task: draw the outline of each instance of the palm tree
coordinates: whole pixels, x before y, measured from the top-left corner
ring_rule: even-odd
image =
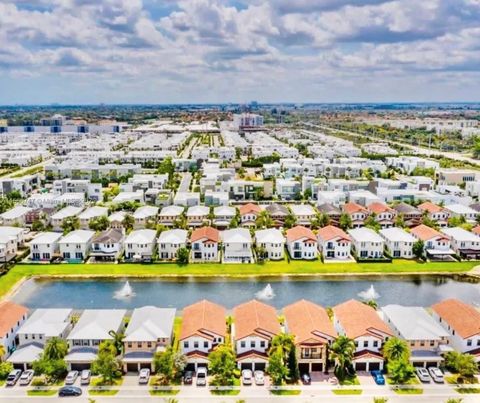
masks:
[[[125,338],[125,334],[121,332],[117,332],[113,330],[111,330],[107,333],[113,338],[113,344],[114,344],[117,351],[117,354],[121,354],[123,350],[123,339]]]
[[[4,345],[0,344],[0,362],[2,362],[2,359],[3,357],[6,353],[6,347],[5,349]]]
[[[127,214],[124,216],[123,225],[126,231],[128,231],[132,229],[134,225],[135,221],[134,217],[131,214]]]
[[[335,369],[334,367],[335,374],[340,381],[343,381],[349,373],[349,371],[352,366],[353,359],[354,353],[356,348],[353,340],[345,336],[339,336],[333,343],[330,348],[330,358],[335,364]]]
[[[393,337],[386,341],[382,348],[384,359],[387,361],[408,360],[410,353],[407,343],[403,340]]]
[[[264,210],[262,211],[261,211],[256,221],[256,226],[260,228],[268,228],[273,227],[274,223],[268,212],[269,211]]]
[[[58,360],[63,359],[67,355],[68,351],[68,346],[66,342],[62,339],[58,337],[51,337],[47,342],[44,349],[44,357],[51,360]]]

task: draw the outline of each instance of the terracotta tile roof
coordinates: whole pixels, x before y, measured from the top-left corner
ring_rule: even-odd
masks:
[[[242,215],[250,213],[257,213],[257,214],[261,212],[261,208],[257,205],[252,203],[247,203],[247,204],[240,206],[239,209],[240,215]]]
[[[255,300],[252,300],[243,304],[236,306],[233,310],[235,329],[235,339],[239,340],[250,335],[254,335],[268,339],[281,332],[275,308],[271,306]]]
[[[480,235],[480,225],[478,225],[472,229],[472,233],[477,234],[475,235]]]
[[[392,336],[394,335],[391,330],[381,319],[375,310],[371,307],[359,301],[352,299],[334,307],[333,309],[336,319],[338,319],[347,336],[353,339],[365,335],[379,336],[379,332]]]
[[[448,239],[446,236],[434,229],[423,224],[421,224],[411,229],[411,234],[424,241],[426,241],[438,236],[443,238]]]
[[[323,240],[327,241],[337,237],[350,241],[350,239],[349,235],[340,228],[330,225],[327,226],[322,228],[321,228],[317,231],[317,235]]]
[[[309,229],[303,226],[296,226],[292,228],[291,228],[286,231],[286,240],[292,242],[303,238],[307,238],[307,240],[316,241],[316,239],[315,235],[312,230]]]
[[[295,336],[296,343],[300,344],[310,340],[325,343],[329,340],[336,337],[336,333],[325,309],[318,305],[306,300],[301,300],[284,308],[283,311],[285,315],[288,331]]]
[[[421,204],[417,206],[417,208],[422,211],[426,211],[430,213],[433,213],[440,212],[444,209],[442,207],[435,204],[431,202],[425,202]]]
[[[220,238],[220,234],[218,230],[212,227],[202,227],[194,230],[191,235],[190,240],[192,242],[206,238],[207,241],[218,243]]]
[[[14,303],[9,301],[0,302],[0,337],[2,337],[10,331],[12,327],[16,326],[17,322],[21,320],[22,317],[28,313],[28,309],[25,307]]]
[[[343,211],[347,213],[348,214],[352,214],[357,212],[361,212],[368,213],[368,210],[366,209],[362,206],[358,204],[353,202],[350,202],[343,205]]]
[[[212,338],[210,334],[215,334],[219,336],[225,337],[226,333],[226,309],[222,306],[211,302],[207,300],[203,300],[188,306],[183,309],[183,317],[180,338],[180,340],[196,335],[201,335],[207,338]]]
[[[446,322],[455,330],[457,334],[466,339],[476,335],[480,335],[480,312],[472,306],[457,299],[447,299],[432,306],[432,309]]]
[[[394,210],[385,204],[378,202],[374,202],[367,206],[368,210],[376,214],[378,214],[389,211],[394,211]]]

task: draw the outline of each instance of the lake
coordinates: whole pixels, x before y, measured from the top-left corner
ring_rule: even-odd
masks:
[[[310,300],[324,306],[332,306],[352,298],[359,298],[359,293],[368,290],[373,284],[374,290],[379,296],[378,305],[395,304],[429,306],[443,299],[455,297],[475,305],[480,305],[480,283],[478,279],[460,275],[446,276],[361,276],[296,278],[258,279],[254,278],[229,280],[225,278],[192,279],[128,279],[134,296],[117,298],[116,294],[124,287],[126,279],[30,279],[23,284],[11,299],[30,308],[47,308],[70,307],[75,309],[98,308],[123,308],[130,309],[146,305],[181,308],[204,298],[222,304],[228,308],[256,297],[279,308],[302,298]],[[275,295],[263,295],[269,293],[262,292],[269,283]]]

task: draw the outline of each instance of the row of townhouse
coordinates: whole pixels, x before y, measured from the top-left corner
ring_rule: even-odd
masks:
[[[232,321],[230,335],[227,323],[227,308],[204,299],[186,307],[182,310],[182,323],[178,339],[178,350],[186,356],[189,370],[208,365],[208,355],[218,346],[230,339],[235,352],[237,364],[240,369],[265,370],[268,365],[268,354],[272,340],[278,334],[285,333],[294,335],[299,372],[329,372],[329,347],[339,335],[353,339],[355,346],[353,364],[356,371],[369,371],[384,368],[382,347],[389,338],[397,337],[406,341],[411,351],[410,361],[416,367],[442,366],[445,353],[454,350],[472,355],[480,363],[480,312],[472,306],[457,299],[449,299],[436,303],[428,310],[422,307],[395,305],[387,305],[377,310],[362,302],[350,300],[333,307],[331,317],[324,308],[310,301],[300,300],[285,307],[280,311],[265,303],[254,300],[240,304],[231,310]],[[100,343],[105,340],[112,340],[112,330],[125,334],[122,361],[124,372],[130,372],[152,367],[155,353],[172,344],[176,309],[147,306],[134,309],[129,318],[123,309],[88,309],[82,312],[77,322],[73,321],[71,309],[37,309],[29,315],[28,309],[10,302],[0,304],[0,342],[6,349],[5,359],[16,367],[26,369],[40,356],[47,341],[54,336],[68,341],[69,351],[65,359],[70,369],[88,369],[97,356]]]

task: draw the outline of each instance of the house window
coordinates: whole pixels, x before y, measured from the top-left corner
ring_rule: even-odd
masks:
[[[251,348],[255,348],[256,346],[256,342],[252,340],[250,344]]]
[[[183,346],[185,347],[183,348],[188,348],[189,346],[189,342],[188,341],[184,341]]]
[[[265,348],[266,343],[264,342],[266,341],[262,341],[261,340],[260,345],[261,348]]]
[[[363,344],[364,347],[368,347],[368,341],[364,341]]]
[[[209,346],[209,345],[208,341],[204,341],[203,346],[205,347],[203,348],[208,348]]]
[[[473,340],[469,339],[467,341],[467,346],[471,346],[472,345],[472,341]]]
[[[246,342],[245,341],[241,341],[240,345],[243,349],[244,348],[246,347]]]
[[[198,348],[199,346],[199,345],[198,341],[195,341],[194,344],[194,348]]]

